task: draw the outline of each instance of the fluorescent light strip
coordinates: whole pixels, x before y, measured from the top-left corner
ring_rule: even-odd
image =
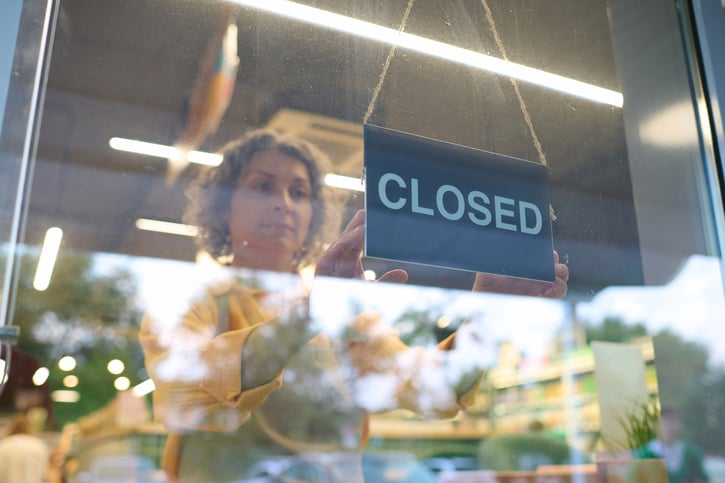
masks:
[[[54,402],[61,403],[74,403],[79,401],[81,396],[79,392],[74,390],[56,390],[51,392],[51,398]]]
[[[136,228],[141,230],[192,237],[196,236],[198,232],[198,228],[191,225],[144,218],[138,218],[135,223]]]
[[[327,174],[324,179],[325,184],[330,187],[339,188],[355,191],[364,191],[365,187],[364,183],[361,179],[345,176],[334,174]]]
[[[118,137],[114,137],[109,140],[109,144],[111,148],[122,151],[169,159],[178,158],[182,156],[182,152],[178,149],[172,146],[158,144]],[[209,166],[217,166],[221,164],[224,157],[220,154],[197,151],[190,151],[186,154],[186,158],[189,162]]]
[[[132,390],[133,395],[140,397],[147,395],[155,390],[155,385],[152,379],[148,379],[133,387]]]
[[[354,35],[390,44],[403,48],[499,74],[593,101],[619,107],[623,107],[623,97],[621,93],[497,58],[404,32],[400,33],[396,30],[327,11],[285,0],[233,0],[235,3]]]
[[[113,149],[140,154],[164,158],[171,158],[179,154],[179,150],[174,147],[116,137],[109,139],[109,144]],[[334,187],[357,191],[364,191],[364,186],[359,179],[355,178],[332,174],[328,174],[325,179],[325,184]],[[192,151],[187,154],[187,159],[192,162],[209,166],[217,166],[221,163],[223,159],[222,155],[197,151]],[[145,228],[139,227],[137,222],[137,228],[153,231],[159,231],[168,232],[163,229]],[[187,234],[174,231],[167,233],[182,234]],[[194,233],[188,236],[195,236],[195,231]]]
[[[63,235],[62,229],[58,227],[51,227],[46,231],[33,283],[33,287],[39,291],[43,291],[48,288]]]

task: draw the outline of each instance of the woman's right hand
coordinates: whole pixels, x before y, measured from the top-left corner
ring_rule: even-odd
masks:
[[[364,270],[361,259],[364,245],[365,229],[365,210],[358,210],[339,237],[319,258],[316,268],[316,275],[347,278],[364,279]],[[405,270],[397,269],[385,273],[376,280],[381,281],[403,283],[407,281],[408,275]]]

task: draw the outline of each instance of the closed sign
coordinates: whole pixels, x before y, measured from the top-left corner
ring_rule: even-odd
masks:
[[[364,134],[366,187],[366,256],[371,257],[546,281],[554,281],[553,249],[547,181],[547,168],[539,164],[373,126],[366,125]]]

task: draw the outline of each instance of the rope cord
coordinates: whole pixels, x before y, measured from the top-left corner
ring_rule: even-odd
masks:
[[[532,121],[524,100],[519,88],[518,81],[512,77],[510,79],[526,124],[528,128],[539,158],[539,162],[545,166],[548,166],[548,163],[537,135]],[[490,9],[487,0],[481,0],[489,27],[494,37],[495,42],[503,60],[508,62],[508,58],[505,47],[496,27],[491,10]]]
[[[544,166],[548,166],[548,162],[536,132],[531,118],[525,102],[521,93],[518,82],[515,78],[511,77],[510,80],[519,103],[519,106],[526,124],[531,136],[533,143],[538,155],[539,162]],[[505,47],[496,27],[491,10],[488,4],[487,0],[480,0],[484,9],[487,21],[495,42],[502,58],[505,62],[509,60],[506,51]],[[549,205],[550,216],[552,221],[557,219],[553,206]]]
[[[374,89],[371,99],[366,112],[363,118],[363,124],[366,124],[371,116],[375,108],[378,96],[379,96],[391,62],[395,54],[397,43],[396,41],[391,47],[386,58],[383,68],[379,76],[377,84]],[[398,35],[400,35],[404,30],[408,18],[415,0],[409,0],[399,26]]]

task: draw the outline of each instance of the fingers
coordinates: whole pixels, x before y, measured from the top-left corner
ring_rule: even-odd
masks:
[[[477,273],[474,282],[473,291],[481,291],[494,293],[526,295],[531,291],[530,285],[535,282],[505,276],[485,273]]]
[[[559,256],[557,250],[554,251],[555,273],[555,282],[542,293],[543,296],[553,298],[564,298],[568,290],[569,270],[568,265],[559,262]]]
[[[569,278],[569,269],[567,265],[559,263],[558,262],[555,266],[555,275],[556,279],[560,279],[564,281],[564,282],[568,282]]]
[[[358,210],[348,224],[339,237],[330,248],[340,255],[350,256],[355,251],[359,258],[364,244],[365,224],[365,210]]]
[[[365,220],[365,209],[359,209],[348,223],[343,233],[346,231],[351,230],[359,226],[364,226]]]
[[[365,221],[364,210],[359,210],[350,221],[345,229],[340,236],[321,256],[317,263],[316,272],[317,275],[351,278],[363,278],[363,269],[361,261],[362,250],[364,245]]]
[[[407,282],[408,278],[408,274],[405,270],[399,269],[395,269],[385,273],[376,280],[378,281],[396,283],[403,283]]]
[[[559,262],[559,257],[558,252],[554,251],[553,255],[555,274],[555,282],[545,282],[521,279],[491,274],[481,273],[477,273],[473,287],[473,291],[484,291],[486,292],[519,295],[538,296],[553,298],[561,298],[565,297],[568,289],[569,269],[567,265]]]
[[[568,288],[568,286],[565,280],[557,278],[557,280],[542,292],[541,295],[542,296],[550,298],[562,298],[566,296]]]

